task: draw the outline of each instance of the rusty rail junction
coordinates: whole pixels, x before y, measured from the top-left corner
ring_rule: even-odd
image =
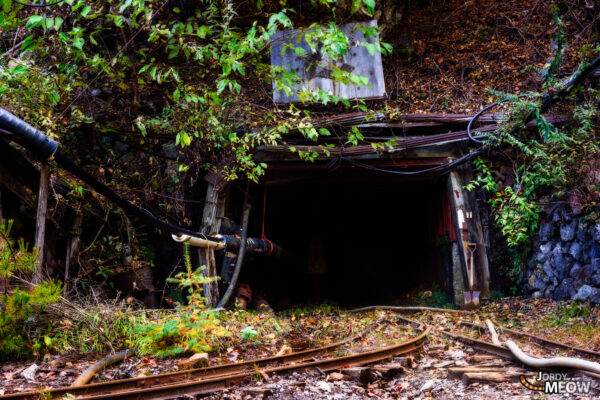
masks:
[[[76,387],[64,387],[45,390],[14,393],[0,396],[0,400],[51,399],[60,399],[66,396],[89,400],[112,399],[169,399],[187,395],[198,395],[218,392],[250,381],[259,374],[268,375],[315,369],[322,373],[347,367],[375,363],[393,357],[423,350],[428,335],[438,335],[461,343],[474,349],[520,365],[519,360],[506,348],[478,338],[468,336],[435,326],[427,326],[421,322],[398,315],[397,320],[401,323],[408,324],[420,333],[418,336],[394,345],[339,357],[331,357],[332,353],[341,346],[360,338],[359,336],[321,347],[279,356],[275,356],[235,363],[134,378],[97,383]],[[580,348],[541,337],[528,332],[524,332],[508,328],[501,328],[501,332],[536,343],[552,354],[558,349],[569,353],[582,355],[596,361],[600,360],[600,352]],[[486,327],[476,322],[460,320],[454,320],[454,328],[464,327],[485,334]],[[600,381],[600,375],[586,370],[564,369],[562,371],[589,377]]]
[[[392,357],[417,351],[422,349],[430,331],[429,327],[416,337],[398,344],[360,353],[351,354],[346,356],[314,359],[317,354],[329,353],[348,341],[343,341],[322,347],[282,356],[265,358],[232,364],[182,371],[151,376],[112,381],[76,387],[65,387],[39,391],[21,392],[0,396],[1,400],[22,400],[38,398],[51,399],[59,399],[65,396],[75,396],[79,399],[91,400],[102,399],[168,399],[186,395],[195,395],[216,392],[238,384],[256,375],[258,370],[265,375],[305,370],[313,368],[324,372],[338,369],[342,367],[372,363]]]

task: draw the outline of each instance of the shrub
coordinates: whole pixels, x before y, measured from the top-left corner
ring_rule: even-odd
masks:
[[[16,287],[10,294],[7,289],[0,297],[0,360],[12,360],[26,358],[32,356],[34,350],[42,345],[33,336],[28,333],[38,320],[40,314],[48,304],[59,302],[62,286],[60,282],[49,281],[30,287],[26,290]],[[16,244],[9,236],[13,221],[3,222],[0,226],[0,278],[8,280],[26,272],[34,271],[36,265],[36,253],[28,251],[28,245],[20,238]]]
[[[227,331],[219,325],[220,321],[216,317],[206,306],[205,299],[202,294],[204,284],[213,280],[214,278],[205,277],[202,272],[205,267],[201,267],[195,270],[192,269],[189,253],[189,244],[184,245],[184,258],[187,271],[179,273],[168,281],[177,283],[180,288],[189,293],[187,304],[178,303],[176,314],[167,317],[162,321],[139,325],[136,329],[140,336],[138,344],[142,353],[149,352],[162,357],[178,355],[188,352],[203,352],[211,350],[210,337],[219,337],[227,335]]]

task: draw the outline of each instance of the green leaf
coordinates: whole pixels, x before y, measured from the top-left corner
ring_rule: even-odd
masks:
[[[299,56],[306,56],[307,53],[305,49],[301,47],[294,47],[294,52]]]
[[[366,7],[368,12],[372,15],[374,12],[375,4],[375,0],[363,0],[363,4],[364,3]]]
[[[54,91],[48,93],[48,99],[51,104],[54,105],[58,104],[58,103],[60,100],[60,96],[58,92]]]
[[[205,37],[212,32],[211,28],[205,25],[202,25],[198,30],[198,36],[202,39],[207,38]]]
[[[248,326],[240,331],[241,335],[242,338],[246,339],[250,339],[255,337],[259,334],[258,333],[252,326]]]
[[[25,65],[19,65],[15,67],[10,69],[10,72],[15,75],[19,75],[24,73],[28,71],[28,67]]]
[[[27,36],[29,37],[25,38],[21,46],[21,50],[23,51],[27,51],[32,50],[32,47],[34,43],[34,37],[32,36]]]
[[[170,59],[174,58],[178,55],[179,51],[179,47],[175,46],[171,46],[168,55],[168,59]]]
[[[44,17],[40,15],[33,15],[31,16],[30,16],[26,24],[26,29],[30,30],[40,25],[44,19]]]
[[[90,12],[91,10],[91,6],[87,5],[81,10],[80,16],[85,18]]]
[[[172,96],[174,101],[178,101],[180,97],[180,92],[179,88],[176,88],[175,91],[174,91]]]
[[[124,25],[124,20],[123,16],[119,15],[115,16],[114,15],[113,23],[118,27],[123,27]],[[150,42],[150,39],[149,40]]]
[[[73,46],[78,49],[81,51],[84,45],[85,41],[83,38],[78,37],[73,39]]]

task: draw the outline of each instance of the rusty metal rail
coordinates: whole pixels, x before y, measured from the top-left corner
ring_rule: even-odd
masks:
[[[168,399],[186,395],[204,394],[226,389],[231,386],[240,383],[256,374],[258,370],[267,374],[286,372],[315,368],[325,371],[334,370],[345,366],[371,363],[395,356],[415,351],[422,347],[430,330],[428,329],[417,337],[393,346],[386,347],[363,353],[354,354],[342,357],[327,358],[313,361],[294,363],[294,361],[303,361],[311,354],[310,358],[317,353],[322,352],[324,348],[309,350],[285,356],[254,360],[243,363],[158,375],[148,377],[128,379],[77,387],[56,388],[45,391],[24,392],[0,396],[0,400],[21,400],[37,398],[56,399],[69,395],[75,396],[79,399],[91,400],[108,399]],[[282,362],[285,357],[286,365],[271,367],[260,369],[261,367],[274,361],[275,358]],[[335,348],[346,341],[324,347],[327,349]],[[206,375],[206,371],[213,371],[211,375]],[[227,369],[232,366],[239,369]],[[243,364],[241,371],[239,364]]]
[[[194,379],[194,380],[234,374],[257,367],[261,368],[270,365],[307,361],[313,359],[316,355],[330,353],[337,348],[347,343],[355,341],[360,336],[349,338],[349,339],[324,346],[284,355],[267,357],[229,364],[222,364],[216,366],[185,370],[150,376],[132,378],[98,383],[74,387],[66,387],[51,389],[45,392],[50,394],[53,398],[62,396],[68,393],[75,396],[84,396],[94,392],[130,390],[138,388],[149,387],[155,385],[170,384]],[[36,391],[17,393],[0,396],[2,400],[22,399],[24,395],[33,395],[39,393]]]
[[[452,339],[463,343],[483,352],[514,362],[521,363],[513,354],[509,349],[481,340],[450,332],[449,330],[440,330],[441,334]],[[599,352],[580,348],[540,337],[532,334],[506,328],[505,331],[515,335],[522,335],[530,337],[537,340],[542,343],[555,347],[559,347],[579,351],[585,354],[591,355],[595,355]],[[566,369],[565,371],[575,374],[583,375],[600,380],[600,374],[580,369]],[[424,325],[420,322],[405,317],[397,316],[398,319],[413,326],[418,329]],[[476,323],[465,321],[461,321],[457,324],[485,331],[485,327]]]

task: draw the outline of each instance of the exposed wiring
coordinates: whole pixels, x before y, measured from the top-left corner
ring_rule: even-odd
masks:
[[[505,102],[509,101],[511,100],[507,98],[493,103],[485,107],[475,114],[469,121],[466,132],[470,140],[478,144],[483,144],[484,142],[474,137],[471,132],[471,127],[474,121],[476,121],[482,114],[488,110]],[[517,98],[530,97],[528,94],[517,95]]]
[[[382,169],[347,157],[341,157],[340,160],[345,161],[362,168],[379,172],[391,174],[395,175],[412,176],[437,172],[445,172],[457,166],[478,156],[482,153],[487,150],[487,146],[483,146],[448,163],[417,171],[399,171]]]
[[[151,214],[150,212],[135,205],[123,198],[93,176],[80,166],[74,163],[71,159],[61,152],[57,151],[54,156],[55,161],[66,170],[70,172],[82,180],[98,193],[102,195],[122,209],[126,213],[131,216],[136,217],[145,223],[156,228],[160,229],[165,233],[180,235],[184,234],[196,237],[204,237],[208,240],[219,242],[216,238],[207,237],[198,232],[192,231],[159,219]]]
[[[53,6],[61,3],[65,1],[63,0],[58,0],[52,3],[43,4],[27,3],[22,2],[18,0],[12,0],[13,3],[16,3],[26,7],[36,8],[40,8]]]

